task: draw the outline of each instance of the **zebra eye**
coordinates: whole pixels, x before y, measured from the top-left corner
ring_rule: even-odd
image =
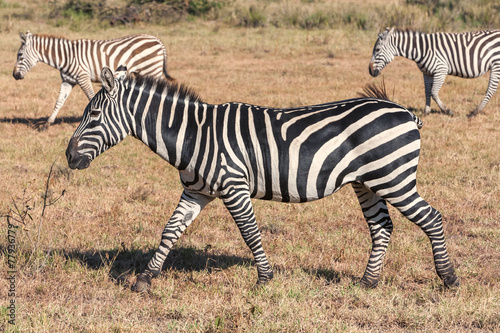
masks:
[[[91,109],[90,114],[91,117],[98,117],[100,114],[101,110],[97,109]]]

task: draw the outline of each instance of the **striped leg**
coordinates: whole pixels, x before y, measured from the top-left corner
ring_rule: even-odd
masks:
[[[46,123],[49,125],[53,124],[58,113],[62,107],[65,101],[71,92],[75,84],[70,82],[64,81],[64,79],[61,85],[59,95],[54,108],[53,112]]]
[[[438,105],[442,112],[451,116],[453,116],[453,112],[449,109],[446,106],[440,99],[439,96],[439,91],[444,83],[446,78],[447,74],[446,72],[440,72],[435,74],[434,75],[432,85],[431,93],[432,97]]]
[[[432,87],[433,81],[433,77],[425,74],[423,76],[424,80],[425,90],[425,95],[426,101],[425,105],[424,114],[430,114],[431,110],[430,103],[431,105]]]
[[[443,281],[446,287],[453,287],[459,285],[459,280],[455,273],[454,269],[447,252],[441,214],[424,200],[420,196],[417,192],[415,187],[402,196],[387,198],[385,199],[396,208],[407,218],[421,228],[428,237],[431,243],[436,271],[438,275]]]
[[[264,252],[261,241],[261,235],[257,225],[249,192],[244,190],[237,191],[233,190],[232,192],[222,198],[226,207],[231,214],[238,227],[245,242],[252,252],[255,260],[258,272],[258,279],[257,284],[265,284],[273,278],[273,272]]]
[[[488,87],[485,96],[480,105],[469,114],[468,117],[476,116],[484,108],[491,98],[495,93],[497,89],[499,80],[500,80],[500,63],[496,66],[492,67],[490,74],[490,77]]]
[[[363,286],[372,288],[377,286],[384,258],[393,228],[385,200],[371,191],[361,184],[353,183],[352,186],[357,196],[365,218],[369,227],[372,240],[372,248],[370,257],[364,274],[360,282]]]
[[[200,212],[213,198],[207,197],[201,194],[184,191],[176,209],[164,229],[159,247],[150,261],[145,271],[138,276],[136,284],[132,288],[133,291],[142,292],[147,291],[151,285],[151,279],[159,274],[161,270],[166,257],[183,232],[187,228]]]
[[[94,96],[95,94],[90,77],[87,73],[81,74],[82,75],[78,77],[78,83],[90,101]]]

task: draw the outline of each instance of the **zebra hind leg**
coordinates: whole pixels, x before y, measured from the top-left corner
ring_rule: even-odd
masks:
[[[268,283],[273,277],[273,271],[268,261],[261,242],[261,235],[257,225],[252,205],[248,191],[234,191],[233,189],[232,193],[227,194],[222,198],[225,205],[235,221],[246,244],[252,252],[257,266],[258,276],[257,285],[263,285]]]
[[[421,198],[414,186],[412,191],[407,192],[403,199],[397,197],[385,198],[407,218],[421,228],[428,237],[431,243],[435,266],[436,271],[438,275],[443,281],[445,287],[455,287],[459,286],[459,279],[455,274],[454,268],[448,256],[442,222],[442,217],[440,212],[434,208]]]
[[[489,82],[487,90],[485,95],[482,101],[479,106],[469,113],[468,116],[470,118],[476,116],[478,113],[482,111],[491,98],[495,93],[497,89],[499,80],[500,80],[500,65],[497,66],[492,68],[491,70]]]
[[[364,185],[357,183],[353,183],[352,186],[356,194],[365,218],[368,224],[372,240],[372,248],[369,260],[365,271],[360,283],[363,287],[373,288],[377,286],[387,248],[393,228],[385,200],[368,189]]]

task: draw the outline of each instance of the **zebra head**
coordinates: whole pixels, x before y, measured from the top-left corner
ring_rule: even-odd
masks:
[[[16,80],[23,79],[26,74],[36,65],[40,58],[38,53],[33,47],[33,41],[32,39],[33,35],[28,30],[25,34],[20,32],[21,45],[18,51],[17,57],[17,61],[14,68],[13,75]]]
[[[392,36],[394,32],[394,28],[388,28],[384,31],[378,34],[378,38],[374,46],[369,66],[369,72],[371,76],[375,77],[379,75],[383,68],[393,60],[395,56],[396,51],[392,42]]]
[[[122,112],[125,108],[121,108],[118,101],[120,86],[127,74],[127,69],[123,66],[119,66],[115,75],[108,67],[104,67],[101,72],[102,87],[85,108],[81,122],[70,140],[66,151],[66,155],[69,167],[73,169],[77,168],[82,169],[88,168],[92,160],[105,151],[118,143],[126,137],[130,132],[129,117]]]

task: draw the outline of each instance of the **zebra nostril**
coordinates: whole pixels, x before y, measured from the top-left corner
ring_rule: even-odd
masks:
[[[74,158],[74,156],[73,152],[68,149],[66,152],[67,162],[71,165]]]
[[[71,165],[75,158],[78,154],[76,150],[77,146],[77,140],[74,138],[72,138],[69,143],[66,151],[66,155],[68,163],[69,164]]]

